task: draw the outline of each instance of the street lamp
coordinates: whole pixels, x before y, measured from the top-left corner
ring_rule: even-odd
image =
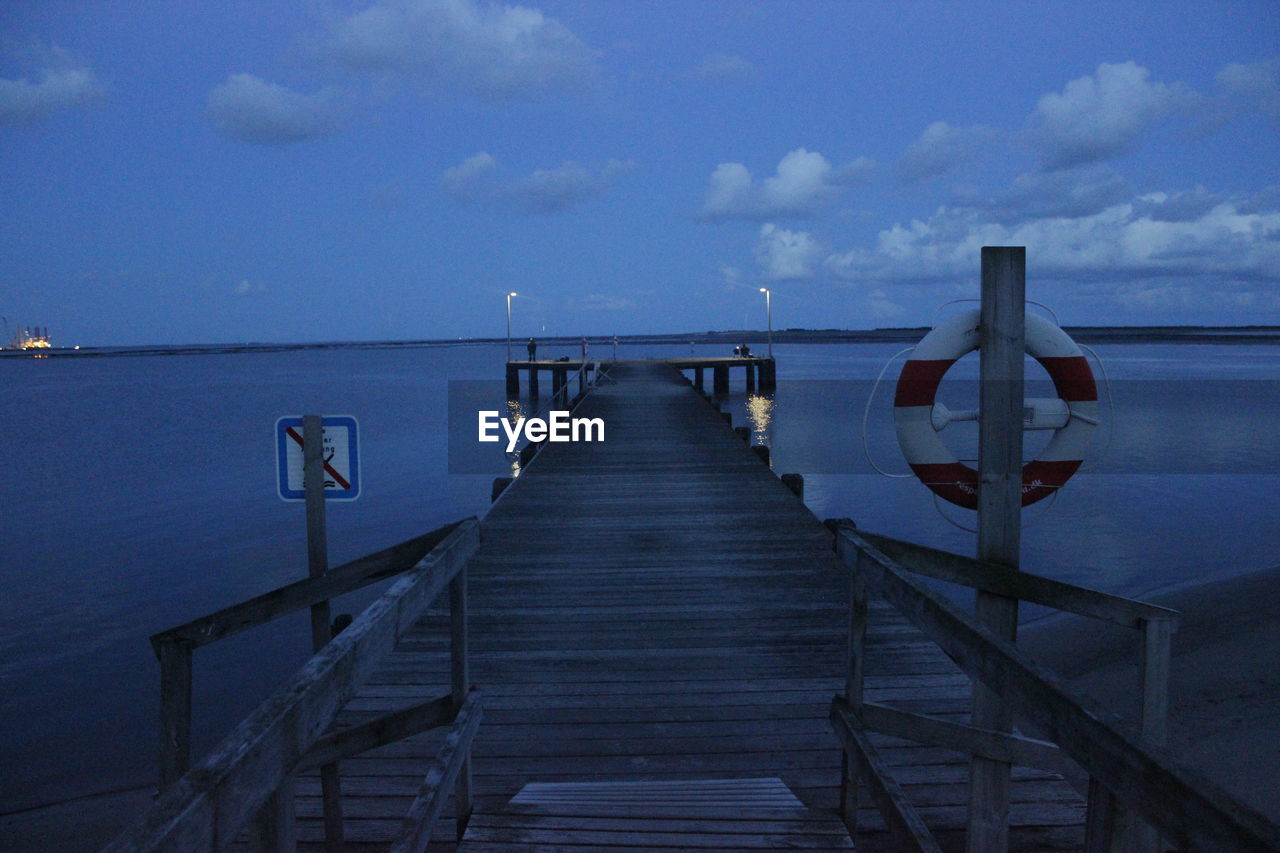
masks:
[[[507,361],[511,362],[511,297],[518,295],[516,292],[508,292],[506,295],[507,333]]]
[[[768,327],[768,356],[772,359],[772,333],[771,310],[771,293],[770,289],[762,287],[759,291],[764,293],[766,297],[766,307]]]

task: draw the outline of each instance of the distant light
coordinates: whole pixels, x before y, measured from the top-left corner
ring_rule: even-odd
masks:
[[[758,290],[761,292],[768,292],[768,289],[763,287]]]
[[[510,292],[509,291],[508,296],[516,296],[519,295],[515,292]]]
[[[79,345],[76,345],[72,348],[79,351],[80,347]]]

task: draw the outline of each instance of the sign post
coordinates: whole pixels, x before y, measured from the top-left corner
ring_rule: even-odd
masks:
[[[359,496],[360,478],[357,423],[354,417],[306,415],[281,418],[276,422],[276,437],[279,496],[286,501],[305,500],[309,576],[315,580],[328,571],[326,500],[354,500]],[[322,795],[326,848],[331,853],[341,853],[344,847],[339,770],[336,762],[321,766]],[[326,600],[311,606],[311,628],[313,651],[319,651],[331,640],[331,604]]]
[[[1025,247],[982,247],[981,256],[979,462],[977,559],[1019,569],[1021,527],[1025,327]],[[967,853],[1004,853],[1008,848],[1008,818],[1011,768],[1008,763],[975,756],[970,765],[970,802],[966,841]],[[1018,600],[978,590],[974,615],[1002,639],[1015,642],[1018,622]],[[977,682],[973,684],[972,726],[1004,732],[1012,731],[1012,716],[999,695]]]

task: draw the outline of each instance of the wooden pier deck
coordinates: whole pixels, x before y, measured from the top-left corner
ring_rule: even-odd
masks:
[[[547,445],[481,521],[481,547],[468,567],[471,680],[484,691],[485,717],[473,746],[476,808],[460,850],[721,849],[851,849],[837,812],[842,754],[827,717],[833,694],[843,692],[847,650],[849,575],[832,552],[832,536],[672,367],[658,362],[618,362],[576,413],[607,422],[606,442]],[[873,605],[866,665],[866,700],[960,721],[968,719],[968,681],[943,653],[885,605]],[[383,850],[395,835],[442,735],[438,730],[341,762],[347,850]],[[414,626],[339,715],[340,726],[438,695],[450,678],[448,615],[438,607]],[[967,757],[874,734],[873,741],[945,849],[962,849],[967,783]],[[1014,768],[1011,836],[1014,850],[1081,849],[1085,804],[1071,787],[1047,772]],[[297,803],[301,849],[323,850],[319,779],[301,776]],[[858,850],[894,850],[879,814],[865,799],[859,813]],[[454,850],[452,820],[438,824],[431,847]]]

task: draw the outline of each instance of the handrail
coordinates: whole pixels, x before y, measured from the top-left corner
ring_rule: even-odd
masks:
[[[1127,627],[1138,628],[1150,620],[1178,620],[1178,611],[1082,587],[999,565],[859,530],[859,536],[914,573],[1081,615],[1100,619]]]
[[[999,693],[1015,712],[1023,716],[1083,768],[1119,802],[1150,822],[1182,848],[1222,851],[1280,851],[1280,827],[1198,775],[1181,767],[1155,744],[1123,734],[1111,715],[1093,706],[1091,701],[1062,684],[1057,677],[1026,654],[909,574],[911,570],[878,548],[848,522],[833,524],[842,561],[937,644],[969,676]],[[860,683],[848,705],[855,711],[862,700]]]
[[[465,566],[479,545],[479,526],[473,518],[462,522],[409,571],[360,614],[350,626],[315,654],[300,670],[233,730],[198,767],[187,773],[161,795],[139,823],[106,848],[104,853],[166,851],[219,850],[230,844],[265,804],[276,803],[283,809],[291,809],[290,778],[361,683],[447,587],[453,604],[462,604],[454,614],[454,676],[465,676]],[[460,816],[469,814],[470,781],[459,778]],[[460,709],[466,697],[467,685],[453,684],[453,708]],[[277,828],[286,822],[278,818],[272,822]],[[464,657],[461,666],[457,660],[459,649]]]
[[[153,648],[164,642],[186,642],[198,647],[262,624],[408,570],[462,522],[452,522],[427,533],[330,569],[325,575],[294,582],[155,634],[150,638]]]
[[[453,522],[422,535],[334,568],[322,576],[298,581],[153,635],[150,640],[160,664],[161,738],[159,761],[159,787],[163,792],[190,767],[192,715],[193,652],[196,648],[411,569],[463,522]]]

